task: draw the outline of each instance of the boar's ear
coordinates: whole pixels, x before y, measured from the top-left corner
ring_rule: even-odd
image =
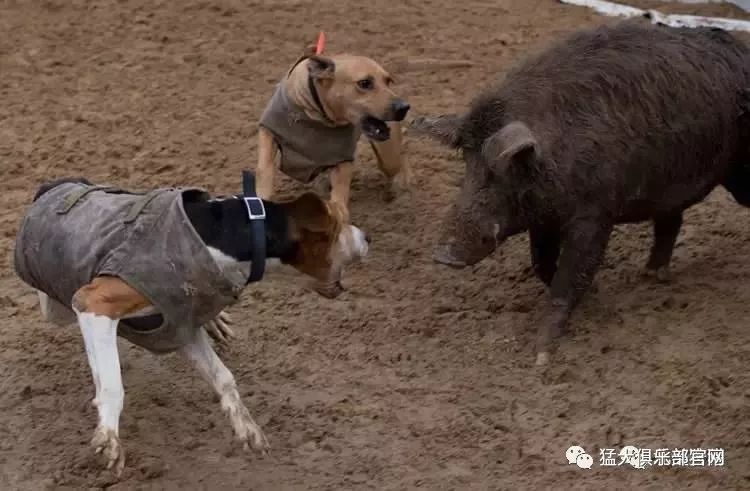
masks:
[[[418,135],[427,135],[446,145],[456,149],[460,144],[460,130],[463,119],[461,116],[454,114],[448,114],[435,117],[419,117],[414,119],[409,126],[409,130]]]
[[[495,174],[503,174],[513,165],[529,166],[540,157],[539,145],[530,129],[523,123],[514,120],[486,139],[482,147],[482,155],[491,166]]]

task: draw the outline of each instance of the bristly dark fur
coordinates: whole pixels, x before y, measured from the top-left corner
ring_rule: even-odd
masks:
[[[92,185],[92,183],[87,179],[83,177],[64,177],[62,178],[56,179],[41,185],[38,189],[32,201],[35,201],[45,193],[59,185],[66,183],[79,183],[87,185]]]
[[[571,205],[596,189],[599,203],[614,216],[628,222],[648,219],[654,210],[632,210],[623,202],[645,190],[653,195],[680,174],[694,176],[695,191],[684,190],[682,196],[658,196],[656,208],[673,208],[698,202],[717,184],[722,183],[728,166],[738,159],[739,131],[737,117],[743,89],[750,85],[750,52],[746,45],[724,31],[709,28],[683,29],[645,25],[639,21],[626,21],[614,27],[603,27],[577,33],[516,67],[499,83],[482,92],[462,119],[456,145],[464,151],[478,150],[487,138],[509,122],[517,120],[527,123],[541,145],[543,158],[536,162],[548,182],[536,182],[532,188],[555,186],[548,190],[563,192],[562,196],[545,195],[545,199],[572,211]]]
[[[664,278],[682,222],[682,211],[702,200],[720,183],[743,205],[750,205],[750,166],[748,161],[748,118],[742,115],[743,89],[750,86],[750,49],[730,34],[716,29],[676,29],[632,20],[579,32],[526,60],[475,99],[466,115],[453,118],[427,118],[416,125],[446,143],[461,150],[467,166],[462,188],[434,256],[439,262],[459,267],[480,261],[508,236],[528,230],[534,271],[551,288],[551,302],[543,312],[537,344],[539,355],[548,353],[550,341],[564,328],[569,315],[591,283],[602,259],[615,224],[653,220],[655,239],[646,268]]]

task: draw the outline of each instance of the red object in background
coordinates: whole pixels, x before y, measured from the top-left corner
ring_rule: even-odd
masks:
[[[325,46],[325,35],[323,31],[321,31],[319,35],[318,40],[316,45],[315,54],[317,55],[322,54]]]

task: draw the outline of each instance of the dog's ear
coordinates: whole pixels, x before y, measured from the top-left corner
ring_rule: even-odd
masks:
[[[308,71],[311,76],[316,79],[332,79],[335,71],[335,64],[333,60],[327,57],[317,55],[308,57]]]
[[[294,222],[296,226],[303,230],[307,230],[313,232],[329,232],[335,229],[336,222],[324,200],[317,195],[311,192],[307,192],[292,201],[288,202],[282,204]]]

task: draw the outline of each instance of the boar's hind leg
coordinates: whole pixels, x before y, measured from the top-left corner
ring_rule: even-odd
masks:
[[[550,285],[557,269],[557,262],[560,250],[560,238],[558,232],[546,232],[535,230],[530,230],[529,235],[532,263],[535,274],[546,286]]]
[[[668,268],[673,252],[674,246],[682,224],[682,213],[678,212],[673,214],[654,219],[654,240],[648,261],[646,267],[648,274],[652,274],[660,281],[668,281]]]
[[[588,218],[579,219],[570,224],[563,239],[559,267],[552,280],[551,289],[551,299],[544,313],[538,328],[537,349],[537,366],[548,363],[552,340],[563,332],[571,313],[590,286],[604,256],[612,228],[611,222]]]

